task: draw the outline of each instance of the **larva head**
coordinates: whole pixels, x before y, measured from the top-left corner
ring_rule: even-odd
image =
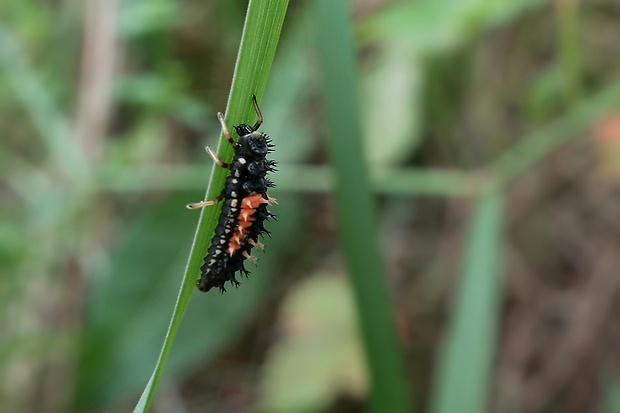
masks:
[[[253,130],[249,125],[243,124],[235,127],[235,128],[240,137],[238,142],[239,146],[237,151],[238,155],[248,156],[253,158],[265,156],[269,151],[269,143],[267,142],[268,138],[265,134]]]
[[[250,126],[246,124],[239,124],[241,125],[237,126],[234,127],[237,133],[240,137],[242,137],[246,135],[252,134],[254,131],[251,126]]]

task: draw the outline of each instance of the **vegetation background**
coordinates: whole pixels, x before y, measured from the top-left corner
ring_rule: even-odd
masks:
[[[377,211],[378,232],[345,233],[332,197],[348,185],[336,180],[329,162],[355,162],[346,150],[329,157],[330,129],[324,102],[335,91],[324,87],[323,44],[332,34],[313,0],[291,1],[261,108],[266,119],[262,129],[273,138],[281,171],[275,175],[278,220],[259,265],[238,289],[192,297],[151,409],[157,412],[368,412],[372,375],[364,363],[368,339],[357,331],[369,329],[360,313],[385,310],[385,303],[360,300],[342,254],[350,239],[372,239],[379,245],[385,272],[375,277],[386,285],[406,378],[394,374],[389,385],[404,385],[415,412],[620,412],[620,316],[620,191],[620,6],[615,0],[416,0],[357,0],[350,3],[359,89],[360,137]],[[108,0],[72,1],[2,0],[0,12],[0,412],[118,412],[132,410],[154,367],[180,286],[198,216],[183,205],[202,199],[212,167],[203,146],[215,144],[221,130],[214,113],[225,108],[247,4],[244,0]],[[405,404],[384,411],[407,411]]]

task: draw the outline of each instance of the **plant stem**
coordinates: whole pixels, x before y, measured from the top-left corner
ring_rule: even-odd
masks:
[[[356,300],[371,382],[371,407],[374,412],[390,413],[411,412],[408,396],[401,352],[396,339],[395,328],[388,297],[385,275],[377,242],[376,218],[368,175],[368,169],[363,157],[361,121],[356,79],[355,50],[346,2],[342,0],[316,0],[319,32],[319,51],[321,59],[328,129],[330,133],[329,151],[336,178],[335,196],[342,243]]]

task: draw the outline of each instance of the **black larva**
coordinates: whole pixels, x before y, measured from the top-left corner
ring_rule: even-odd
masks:
[[[258,131],[263,119],[255,97],[251,97],[258,119],[253,126],[243,124],[234,127],[239,137],[238,141],[234,141],[227,129],[222,113],[217,114],[225,136],[236,152],[231,163],[226,163],[219,160],[211,148],[207,147],[208,152],[218,166],[230,169],[231,173],[227,179],[223,191],[216,199],[187,205],[191,209],[213,205],[223,200],[223,205],[217,226],[201,270],[201,276],[197,283],[197,288],[205,293],[215,286],[224,292],[224,284],[228,281],[235,285],[239,284],[234,274],[239,271],[246,275],[250,274],[243,264],[246,258],[255,263],[257,259],[250,254],[253,247],[264,248],[263,244],[259,242],[259,236],[263,234],[271,235],[264,227],[265,221],[276,217],[267,210],[268,205],[277,201],[267,195],[267,190],[275,185],[265,175],[276,170],[276,161],[266,159],[267,154],[272,151],[273,145],[267,135]]]

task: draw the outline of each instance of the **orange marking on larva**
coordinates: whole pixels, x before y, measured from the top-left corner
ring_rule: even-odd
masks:
[[[252,225],[252,222],[250,221],[242,221],[240,220],[236,229],[237,232],[241,233],[243,232]]]
[[[246,237],[245,228],[241,227],[237,227],[235,232],[230,239],[229,244],[227,251],[231,257],[232,257],[237,250],[240,249]],[[252,223],[247,223],[249,228]]]
[[[250,217],[254,214],[255,210],[245,210],[245,209],[241,212],[239,221],[242,222],[246,222],[253,221]]]
[[[237,244],[233,244],[231,241],[227,250],[227,251],[231,257],[234,255],[235,251],[237,251],[240,247],[241,246]]]
[[[243,199],[242,204],[244,208],[247,207],[252,209],[256,209],[257,208],[261,205],[269,202],[268,200],[264,199],[262,195],[260,194],[255,194],[247,197]]]
[[[237,229],[237,230],[235,233],[234,238],[237,242],[237,243],[241,245],[243,241],[244,241],[246,236],[245,229],[240,229],[242,230]]]
[[[241,202],[241,208],[238,217],[238,224],[234,232],[229,239],[228,247],[226,251],[231,257],[245,244],[247,235],[247,229],[251,227],[254,220],[252,217],[256,212],[258,207],[263,204],[270,204],[274,198],[266,199],[260,194],[255,194],[245,197]],[[255,263],[257,259],[246,252],[243,256]],[[253,246],[260,248],[265,248],[262,244],[250,240]]]

